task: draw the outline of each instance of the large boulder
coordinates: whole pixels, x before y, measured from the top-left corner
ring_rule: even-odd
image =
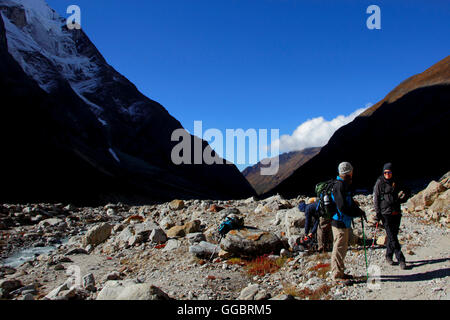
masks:
[[[429,208],[432,212],[445,213],[447,214],[450,213],[450,188],[443,193],[436,199],[434,200],[433,204]]]
[[[285,229],[286,235],[288,237],[295,235],[303,234],[303,229],[305,225],[306,219],[305,213],[299,210],[297,206],[294,208],[287,210],[285,210],[284,216],[282,221]]]
[[[447,214],[450,210],[450,189],[448,188],[450,179],[450,173],[447,173],[439,182],[433,181],[430,182],[426,189],[423,190],[407,201],[406,207],[409,212],[418,212],[424,216],[425,215],[425,211],[428,207],[429,212],[443,214]]]
[[[20,280],[14,279],[6,279],[4,280],[0,280],[0,288],[3,292],[7,294],[23,286]]]
[[[445,191],[445,188],[440,182],[432,181],[424,191],[423,189],[423,202],[425,206],[429,206],[433,204],[434,200],[438,197],[441,192]]]
[[[406,205],[409,211],[413,212],[414,211],[423,210],[427,207],[432,205],[435,199],[439,197],[440,193],[446,190],[446,189],[442,183],[434,181],[431,181],[427,188],[423,190],[407,201]]]
[[[283,246],[282,241],[275,234],[254,228],[243,228],[229,231],[221,243],[221,248],[224,250],[237,256],[257,256],[276,252],[278,253]]]
[[[102,223],[98,225],[97,225],[90,229],[88,231],[82,240],[83,246],[85,247],[88,245],[96,246],[102,243],[107,240],[110,235],[111,235],[112,227],[110,224],[106,223]]]
[[[112,281],[107,281],[103,289],[101,290],[96,299],[99,300],[170,300],[170,297],[160,289],[157,287],[148,283],[139,283],[134,280],[127,280],[123,281],[117,280],[110,280]]]

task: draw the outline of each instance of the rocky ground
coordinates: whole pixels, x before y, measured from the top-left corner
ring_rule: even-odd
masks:
[[[132,207],[120,204],[112,204],[98,208],[77,208],[70,206],[44,204],[23,206],[0,204],[2,259],[6,258],[27,247],[36,248],[55,246],[54,251],[37,255],[28,261],[13,267],[5,266],[5,259],[0,269],[0,295],[5,299],[182,299],[186,300],[284,299],[448,299],[450,280],[450,244],[448,211],[434,219],[422,211],[405,207],[399,238],[410,269],[402,270],[397,266],[389,266],[384,261],[384,229],[379,229],[375,247],[366,251],[375,281],[362,281],[349,286],[337,284],[330,279],[330,254],[295,250],[294,242],[303,234],[304,214],[296,208],[300,200],[309,200],[302,197],[287,200],[275,196],[264,200],[249,199],[234,201],[175,200],[169,203],[148,206]],[[356,218],[346,262],[347,272],[363,277],[366,273],[361,222]],[[221,243],[221,248],[215,246],[218,240],[217,227],[231,213],[244,218],[245,226],[255,227],[230,232]],[[365,225],[366,243],[370,246],[375,233],[374,212],[370,196],[358,195],[356,199],[367,214],[370,221]],[[246,257],[256,252],[260,259]]]

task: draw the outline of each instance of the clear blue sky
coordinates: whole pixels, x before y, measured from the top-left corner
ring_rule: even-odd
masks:
[[[217,128],[225,132],[225,128],[280,128],[280,134],[291,134],[302,122],[320,115],[330,120],[341,114],[347,115],[369,103],[376,103],[404,79],[422,71],[450,54],[450,1],[428,1],[401,0],[391,1],[246,0],[48,0],[46,1],[64,17],[67,6],[77,4],[82,9],[82,27],[109,63],[136,85],[141,92],[160,103],[192,133],[194,120],[202,120],[204,128]],[[381,9],[381,30],[366,29],[366,7],[376,3]]]

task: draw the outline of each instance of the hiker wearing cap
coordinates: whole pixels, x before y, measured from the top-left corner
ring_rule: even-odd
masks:
[[[339,174],[333,187],[332,198],[336,205],[336,213],[332,216],[331,227],[332,225],[333,242],[333,246],[331,264],[333,278],[338,281],[341,280],[348,280],[353,278],[352,276],[344,273],[345,269],[344,261],[346,256],[351,229],[352,220],[357,217],[361,217],[365,219],[365,215],[364,211],[360,209],[353,199],[353,192],[351,188],[353,173],[353,168],[351,164],[347,162],[339,164],[338,170]]]
[[[385,228],[387,237],[386,262],[391,265],[394,265],[393,259],[394,253],[401,268],[402,269],[406,269],[406,265],[405,258],[401,250],[401,246],[398,240],[398,234],[402,215],[401,214],[401,204],[407,200],[409,192],[401,188],[393,176],[392,167],[392,163],[386,163],[383,168],[383,174],[378,178],[374,187],[373,198],[377,219],[376,217],[377,222],[381,220]]]

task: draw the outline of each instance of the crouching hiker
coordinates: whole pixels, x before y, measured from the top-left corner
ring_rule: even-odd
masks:
[[[318,204],[315,199],[311,199],[310,203],[306,204],[303,200],[299,206],[299,210],[305,212],[305,236],[301,239],[300,244],[305,245],[309,244],[312,240],[317,231],[319,223],[319,219]]]
[[[351,188],[353,173],[353,168],[351,164],[347,162],[344,162],[339,165],[338,170],[339,174],[333,188],[332,197],[336,205],[336,212],[332,217],[333,246],[331,264],[333,278],[337,281],[343,281],[353,279],[353,276],[344,273],[345,269],[344,261],[346,256],[351,230],[351,224],[353,219],[357,217],[361,217],[365,219],[365,215],[364,211],[360,209],[353,199],[353,192]]]
[[[401,246],[398,240],[398,234],[402,215],[401,214],[401,203],[405,202],[408,198],[409,191],[405,189],[401,189],[401,187],[393,177],[392,167],[392,163],[386,163],[383,168],[383,175],[379,177],[374,187],[373,199],[377,217],[377,221],[381,220],[385,228],[387,237],[386,261],[389,265],[394,265],[393,258],[394,253],[401,269],[406,269],[406,265],[405,258],[401,250]]]

